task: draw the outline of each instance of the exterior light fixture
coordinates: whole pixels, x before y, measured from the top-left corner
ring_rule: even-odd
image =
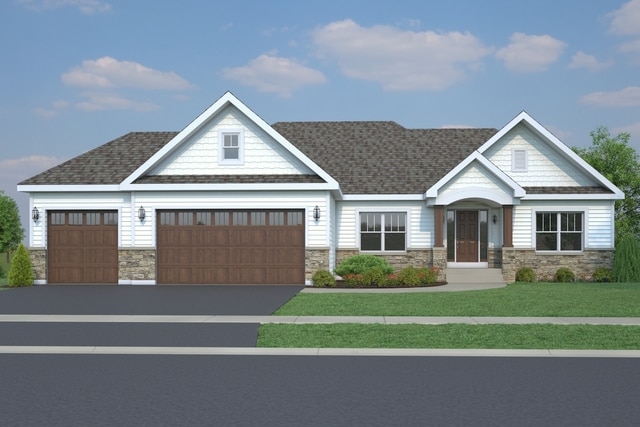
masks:
[[[32,218],[34,222],[38,221],[40,214],[38,209],[36,208],[38,207],[34,207],[32,211]]]
[[[497,222],[497,217],[494,213],[492,220],[493,218],[493,223],[496,224]]]
[[[313,217],[315,221],[319,221],[320,217],[320,210],[319,206],[316,205],[314,209],[313,210]]]
[[[138,217],[141,222],[145,219],[146,215],[145,209],[142,205],[138,210]]]

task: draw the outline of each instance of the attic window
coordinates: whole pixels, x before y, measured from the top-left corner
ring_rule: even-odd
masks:
[[[219,162],[222,163],[241,164],[243,161],[243,133],[240,131],[221,131],[219,134],[219,145],[220,149],[219,156]]]
[[[527,149],[512,149],[512,172],[526,172],[528,169]]]

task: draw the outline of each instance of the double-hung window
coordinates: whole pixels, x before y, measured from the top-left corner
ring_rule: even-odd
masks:
[[[219,162],[223,164],[225,163],[238,164],[243,162],[243,134],[239,131],[220,131],[219,136],[219,145],[220,149],[219,156]]]
[[[536,212],[536,250],[541,251],[583,251],[583,212]]]
[[[383,213],[360,213],[360,247],[361,251],[406,251],[406,213],[399,213],[395,212]]]

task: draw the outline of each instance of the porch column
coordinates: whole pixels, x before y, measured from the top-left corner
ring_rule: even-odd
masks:
[[[512,239],[513,235],[513,205],[503,205],[502,209],[503,211],[503,247],[509,248],[513,248],[513,243]]]
[[[440,247],[440,248],[444,247],[443,237],[444,219],[444,205],[435,205],[434,208],[434,247]]]

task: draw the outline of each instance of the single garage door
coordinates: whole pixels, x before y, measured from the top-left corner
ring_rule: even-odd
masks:
[[[81,283],[118,284],[118,211],[76,211],[62,212],[50,211],[48,215],[48,283]]]
[[[304,247],[305,243],[304,210],[201,210],[175,211],[157,212],[157,275],[159,284],[304,284],[305,258]]]

